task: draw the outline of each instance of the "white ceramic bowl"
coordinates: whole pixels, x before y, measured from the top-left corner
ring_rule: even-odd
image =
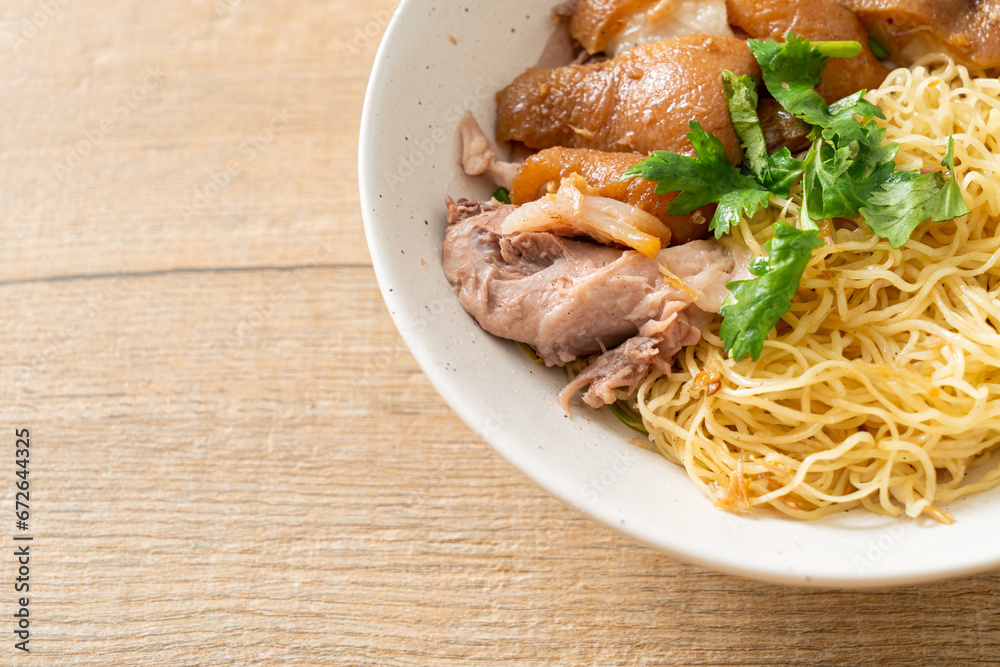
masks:
[[[716,570],[785,584],[858,587],[912,583],[971,573],[1000,566],[1000,492],[991,492],[948,505],[959,521],[948,527],[926,520],[891,520],[855,510],[808,524],[771,516],[742,517],[720,511],[688,480],[683,469],[629,443],[636,435],[607,413],[576,407],[571,421],[563,415],[554,398],[566,380],[562,370],[536,367],[512,344],[486,334],[460,307],[440,268],[446,196],[488,198],[492,188],[484,181],[463,176],[458,164],[457,126],[466,109],[472,111],[485,129],[494,127],[495,93],[534,62],[550,31],[549,8],[557,0],[403,0],[391,21],[376,58],[366,98],[361,129],[359,170],[362,206],[368,242],[382,293],[401,335],[430,380],[456,413],[503,457],[546,490],[600,522],[651,547]]]

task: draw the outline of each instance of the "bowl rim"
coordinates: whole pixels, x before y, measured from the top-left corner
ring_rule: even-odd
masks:
[[[477,435],[513,467],[544,490],[585,515],[629,539],[684,561],[716,571],[782,585],[832,588],[880,588],[921,583],[964,576],[1000,567],[1000,553],[962,554],[945,565],[939,562],[915,566],[911,564],[891,574],[881,572],[876,575],[831,573],[818,569],[801,568],[790,571],[787,562],[762,558],[747,560],[744,555],[735,556],[707,551],[695,540],[653,536],[625,522],[616,508],[606,503],[584,506],[576,500],[576,482],[560,478],[533,467],[520,440],[503,429],[493,433]],[[360,126],[358,150],[358,169],[360,200],[367,244],[380,291],[395,325],[414,358],[441,397],[469,428],[475,431],[485,416],[436,365],[438,361],[405,315],[409,307],[399,292],[389,288],[394,273],[393,262],[378,236],[379,220],[370,204],[377,195],[372,145],[377,124],[375,110],[381,103],[386,90],[393,41],[406,27],[406,17],[420,7],[430,4],[430,0],[401,0],[385,31],[375,57],[365,95]]]

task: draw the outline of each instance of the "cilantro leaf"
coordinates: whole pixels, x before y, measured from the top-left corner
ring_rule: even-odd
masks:
[[[504,204],[511,204],[509,192],[506,188],[500,187],[493,194],[493,198],[500,202]]]
[[[623,179],[639,177],[658,182],[654,190],[658,194],[678,192],[666,210],[669,215],[683,215],[707,204],[719,203],[709,227],[718,238],[728,233],[733,226],[738,224],[742,216],[750,217],[768,204],[770,193],[759,185],[752,177],[745,174],[730,163],[720,140],[706,131],[695,121],[691,121],[688,137],[696,152],[697,159],[665,151],[657,151],[625,172]]]
[[[803,273],[811,258],[813,249],[824,245],[816,231],[803,231],[781,222],[773,224],[773,238],[767,243],[768,257],[751,263],[751,273],[758,277],[754,279],[727,283],[731,293],[724,301],[719,312],[724,318],[720,332],[725,348],[733,359],[740,360],[749,354],[755,360],[759,358],[768,333],[791,307],[791,300],[797,291]]]
[[[930,217],[932,202],[941,189],[940,174],[915,175],[907,172],[898,172],[888,181],[882,184],[882,189],[872,195],[866,207],[860,210],[865,221],[878,237],[887,239],[892,247],[899,248],[908,240],[917,226]]]
[[[867,206],[861,209],[862,216],[878,237],[887,239],[892,247],[899,248],[908,240],[917,226],[929,218],[934,222],[941,222],[968,214],[970,210],[966,204],[954,176],[954,140],[949,138],[948,150],[942,164],[953,176],[947,183],[940,172],[919,175],[912,172],[896,172],[869,198]]]
[[[765,136],[757,111],[758,95],[756,90],[758,83],[753,76],[738,76],[727,70],[722,73],[723,87],[733,125],[745,151],[744,164],[754,176],[758,183],[776,195],[783,197],[789,197],[791,187],[802,173],[802,162],[793,158],[786,147],[768,156]]]
[[[944,158],[941,163],[948,171],[950,178],[946,185],[936,199],[935,206],[931,217],[934,222],[942,222],[969,214],[971,211],[965,201],[955,176],[954,155],[954,137],[949,137],[948,149]]]
[[[768,180],[763,183],[775,195],[786,198],[790,195],[790,189],[803,173],[803,162],[794,158],[788,148],[784,147],[768,155]]]
[[[850,146],[838,148],[818,138],[806,161],[806,167],[803,178],[804,206],[812,220],[834,217],[847,217],[853,215],[864,203],[864,199],[857,194],[854,182],[849,178],[845,177],[857,156]]]
[[[883,143],[886,132],[885,128],[880,127],[875,121],[870,120],[862,126],[862,133],[856,151],[855,163],[847,171],[856,183],[865,184],[860,190],[865,198],[895,171],[895,164],[893,160],[900,146],[895,142]]]
[[[862,98],[868,90],[863,89],[830,104],[827,109],[829,120],[825,127],[835,128],[838,123],[848,121],[853,121],[856,114],[868,119],[877,118],[885,119],[884,112],[876,105]]]
[[[879,42],[873,38],[869,36],[869,46],[872,53],[878,60],[886,60],[890,55],[888,49]]]
[[[769,176],[766,141],[757,111],[758,98],[757,89],[757,80],[751,76],[739,76],[726,69],[722,74],[722,83],[731,120],[742,147],[745,149],[744,163],[760,183],[765,183]]]
[[[769,163],[779,162],[778,173],[762,183],[783,197],[801,171],[803,178],[802,229],[818,229],[815,221],[827,218],[855,216],[873,190],[885,180],[895,167],[892,161],[896,145],[880,146],[885,133],[872,121],[862,124],[855,117],[884,118],[883,112],[875,105],[863,99],[864,89],[828,105],[814,88],[821,82],[828,56],[847,57],[859,54],[862,46],[856,42],[811,42],[789,32],[783,45],[771,40],[747,40],[761,67],[764,81],[771,95],[788,111],[817,127],[810,136],[814,143],[805,160],[798,164],[790,155],[771,155]]]
[[[822,75],[828,59],[827,54],[837,56],[857,55],[860,51],[860,44],[853,42],[818,42],[814,44],[807,39],[788,33],[785,43],[781,44],[772,39],[764,40],[748,39],[748,45],[761,66],[764,84],[773,97],[789,112],[818,127],[827,128],[841,125],[841,132],[854,130],[854,115],[858,114],[868,118],[878,117],[885,118],[883,112],[875,105],[863,99],[864,89],[829,106],[815,89],[822,80]],[[849,51],[839,45],[855,45]],[[837,48],[820,48],[832,44]]]
[[[710,230],[715,233],[716,238],[720,238],[730,232],[732,228],[738,226],[742,217],[749,218],[768,205],[770,196],[769,191],[757,189],[740,189],[726,193],[719,198],[716,212],[710,224]]]
[[[866,126],[858,125],[860,139],[845,143],[827,140],[825,136],[817,137],[803,164],[803,212],[804,228],[815,229],[815,220],[837,217],[854,217],[865,204],[872,191],[887,179],[896,167],[891,158],[898,147],[894,144],[883,146],[879,145],[884,133],[873,121]]]
[[[824,125],[828,115],[826,103],[815,90],[821,81],[827,58],[810,44],[808,40],[789,33],[783,45],[772,39],[762,40],[750,39],[747,43],[761,67],[764,83],[771,95],[788,111],[815,125]]]

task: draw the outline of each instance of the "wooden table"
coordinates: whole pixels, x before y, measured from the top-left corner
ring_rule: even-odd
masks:
[[[356,183],[356,146],[362,98],[376,42],[395,3],[339,0],[181,0],[176,2],[7,0],[0,9],[0,186],[4,235],[0,249],[3,475],[0,665],[426,665],[430,664],[925,665],[1000,665],[1000,574],[878,593],[787,589],[707,572],[621,539],[538,490],[476,438],[440,400],[403,345],[382,305],[363,237]],[[30,429],[30,517],[27,532],[14,529],[15,429]],[[16,545],[30,544],[30,655],[16,650]]]

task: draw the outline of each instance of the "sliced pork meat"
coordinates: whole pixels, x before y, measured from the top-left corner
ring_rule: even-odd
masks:
[[[662,335],[649,336],[640,334],[629,339],[617,347],[602,354],[568,383],[558,396],[558,402],[568,415],[570,411],[569,402],[574,395],[586,389],[582,398],[585,403],[595,409],[615,402],[618,398],[616,391],[621,390],[627,395],[634,394],[653,366],[665,373],[670,372],[668,359],[685,346],[697,343],[701,337],[701,330],[712,318],[691,305],[682,310],[678,309],[663,320],[656,322],[662,330]]]
[[[729,37],[734,36],[727,22],[726,0],[580,0],[570,22],[570,30],[573,37],[591,53],[606,51],[610,55],[618,55],[640,44],[696,34]]]
[[[537,149],[561,146],[623,152],[648,153],[656,149],[692,155],[694,150],[686,136],[690,121],[695,120],[721,140],[731,161],[737,165],[743,158],[729,115],[721,80],[722,70],[760,77],[759,68],[744,40],[698,35],[642,45],[622,55],[597,64],[567,66],[548,70],[528,70],[498,95],[498,138],[502,141],[516,140]]]
[[[672,288],[648,298],[659,278],[657,263],[636,252],[626,252],[594,243],[559,237],[548,232],[524,233],[507,236],[494,233],[482,225],[478,218],[470,218],[448,227],[443,252],[443,266],[446,276],[457,292],[462,306],[491,334],[531,344],[548,365],[562,365],[580,356],[618,345],[638,331],[638,326],[658,314],[658,308],[672,296],[690,303],[690,296]]]
[[[570,35],[568,25],[560,22],[553,31],[535,65],[535,69],[548,69],[572,64],[577,58],[576,48]]]
[[[646,157],[635,153],[616,153],[585,149],[555,147],[543,150],[524,161],[514,179],[510,194],[512,203],[519,205],[533,201],[556,190],[563,179],[574,174],[581,176],[597,195],[630,204],[656,216],[671,232],[671,243],[676,245],[706,236],[708,224],[714,214],[714,206],[707,206],[685,215],[669,215],[666,209],[677,193],[655,194],[656,183],[640,178],[621,181],[625,172]]]
[[[481,204],[478,214],[466,217],[475,210],[470,202],[451,203],[452,215],[443,246],[443,269],[463,308],[489,333],[532,345],[547,365],[563,365],[584,355],[604,353],[583,380],[578,379],[565,399],[589,384],[595,389],[587,394],[588,404],[598,405],[618,387],[631,387],[636,376],[646,374],[654,363],[666,370],[669,358],[682,346],[697,341],[706,322],[705,312],[717,309],[719,300],[702,282],[715,282],[722,286],[732,278],[737,263],[725,247],[714,241],[697,241],[663,250],[657,258],[543,232],[529,232],[507,235],[496,233],[497,218],[509,214],[512,208]],[[625,349],[617,347],[638,336]]]
[[[807,148],[811,143],[808,137],[812,126],[788,112],[773,98],[768,97],[759,99],[757,111],[764,134],[768,152],[772,152],[783,148],[787,148],[794,153]]]
[[[862,53],[852,58],[831,58],[828,62],[818,91],[828,103],[864,89],[877,88],[884,80],[889,71],[873,56],[868,44],[868,34],[855,16],[831,0],[727,0],[730,23],[754,38],[761,39],[772,38],[782,42],[789,31],[814,41],[833,40],[853,40],[862,43]]]
[[[837,0],[839,4],[851,10],[874,37],[889,50],[893,60],[901,65],[910,65],[925,53],[940,52],[947,53],[960,63],[986,68],[1000,68],[1000,0]]]
[[[487,230],[499,234],[503,222],[510,213],[517,209],[516,206],[500,204],[495,202],[488,202],[460,199],[456,202],[449,197],[446,201],[448,211],[447,216],[447,221],[450,226],[470,218],[477,218],[477,224]]]
[[[568,22],[576,11],[578,0],[565,0],[553,8],[551,14],[553,22],[559,24]]]
[[[480,127],[471,113],[467,113],[459,127],[462,150],[461,164],[465,173],[472,176],[486,175],[493,179],[496,184],[508,189],[512,187],[513,180],[520,165],[499,160],[495,149]]]
[[[688,293],[702,314],[718,312],[724,299],[731,293],[725,285],[733,280],[744,280],[752,278],[748,268],[753,257],[749,249],[729,237],[723,241],[705,240],[692,242],[662,250],[657,259],[667,270],[663,278],[669,284]],[[708,322],[698,317],[698,327],[703,328]],[[651,330],[639,331],[651,336]]]

